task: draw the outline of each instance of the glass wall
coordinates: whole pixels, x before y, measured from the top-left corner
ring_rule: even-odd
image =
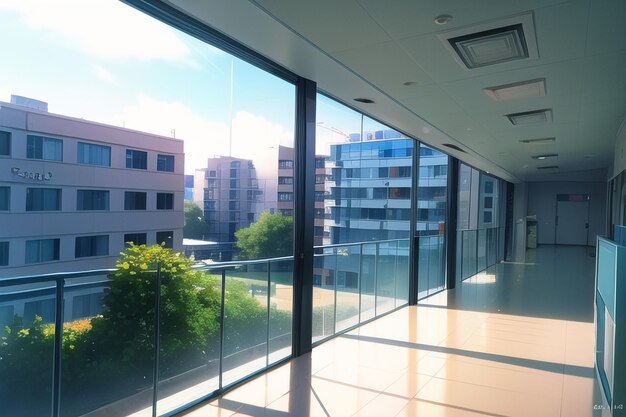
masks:
[[[418,294],[418,299],[432,294],[445,288],[446,274],[445,226],[447,207],[447,200],[448,156],[425,145],[420,144],[419,167],[419,184],[417,200],[417,213],[416,240],[418,244],[418,266],[417,270]]]
[[[314,287],[313,340],[317,341],[407,303],[408,299],[408,268],[412,178],[413,173],[412,158],[415,141],[384,125],[322,95],[317,95],[316,160],[324,162],[316,165],[316,238],[317,243],[313,277]],[[325,181],[317,181],[322,175]]]
[[[506,182],[461,163],[459,168],[457,234],[457,281],[470,277],[504,259],[506,204]]]
[[[93,3],[72,2],[34,8],[19,1],[0,6],[0,25],[14,36],[0,39],[9,66],[0,66],[0,155],[8,168],[0,173],[0,223],[20,227],[0,227],[0,279],[100,269],[110,272],[67,279],[63,321],[61,415],[81,415],[99,409],[118,415],[117,407],[134,412],[151,414],[152,403],[157,404],[157,414],[164,414],[230,384],[291,355],[293,290],[294,183],[295,85],[160,22],[116,0]],[[0,337],[10,340],[0,363],[11,374],[36,375],[43,382],[30,390],[47,399],[52,398],[51,360],[54,338],[54,280],[49,280],[41,291],[15,285],[0,286]],[[16,395],[13,387],[0,383],[0,402],[38,403],[24,393]],[[12,355],[22,344],[32,346],[31,359]],[[40,205],[31,196],[33,189],[44,196]],[[41,399],[41,407],[50,411],[52,405]],[[34,63],[45,56],[45,66]]]

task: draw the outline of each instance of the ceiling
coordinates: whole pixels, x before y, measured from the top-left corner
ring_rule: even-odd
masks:
[[[171,4],[300,75],[316,81],[319,89],[388,124],[477,167],[511,181],[531,181],[547,175],[610,168],[613,161],[615,139],[626,112],[626,1],[622,0],[420,0],[229,0],[169,0]],[[455,57],[443,37],[447,33],[485,25],[495,26],[521,15],[530,16],[535,38],[538,56],[468,70]],[[534,79],[545,79],[545,96],[494,101],[484,92],[484,88],[520,82]],[[505,114],[551,108],[552,121],[522,126],[512,126]],[[554,142],[540,145],[524,144],[520,140],[554,138]],[[453,17],[446,25],[436,25],[435,17],[446,14]],[[457,145],[466,152],[454,151],[442,146],[445,142]],[[352,100],[357,97],[373,99],[375,104],[362,104]],[[532,158],[544,154],[559,154],[544,160]],[[559,166],[551,169],[536,169],[547,166]]]

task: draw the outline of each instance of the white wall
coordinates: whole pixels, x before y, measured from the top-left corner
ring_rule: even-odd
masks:
[[[588,245],[595,245],[596,235],[605,235],[606,213],[606,182],[580,182],[551,181],[547,182],[528,182],[528,215],[537,215],[538,227],[538,244],[555,244],[555,222],[557,202],[556,198],[557,194],[590,194],[590,208]]]

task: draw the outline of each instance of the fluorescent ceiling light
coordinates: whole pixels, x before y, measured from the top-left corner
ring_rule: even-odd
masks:
[[[551,166],[549,166],[537,167],[538,170],[555,169],[558,169],[559,167],[555,165]]]
[[[534,156],[532,156],[533,159],[542,160],[544,160],[550,158],[558,157],[558,154],[554,153],[555,154],[546,154]]]
[[[540,145],[551,144],[555,142],[557,138],[551,137],[549,138],[529,139],[520,140],[521,143],[532,145]]]
[[[520,125],[524,125],[544,123],[552,121],[552,109],[541,109],[532,111],[509,114],[505,115],[509,120],[511,124],[516,126]]]
[[[538,79],[503,85],[485,88],[483,91],[494,101],[500,101],[521,98],[541,97],[545,96],[545,79]]]

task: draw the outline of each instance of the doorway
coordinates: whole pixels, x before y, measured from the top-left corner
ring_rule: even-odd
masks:
[[[555,244],[560,245],[588,245],[589,221],[589,211],[590,199],[589,195],[577,194],[557,194],[557,200],[555,238]]]

